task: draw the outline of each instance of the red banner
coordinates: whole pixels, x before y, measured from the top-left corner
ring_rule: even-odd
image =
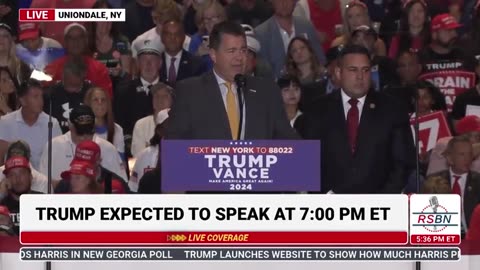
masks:
[[[425,80],[430,82],[440,89],[445,96],[448,112],[451,112],[455,98],[462,93],[476,85],[476,80],[475,73],[466,71],[456,70],[441,70],[443,71],[438,71],[426,73],[419,76],[419,80]]]
[[[79,245],[106,245],[110,244],[159,245],[189,245],[193,244],[202,245],[281,245],[285,244],[292,245],[312,245],[335,244],[360,244],[379,245],[383,244],[394,245],[405,245],[408,241],[408,233],[404,231],[373,231],[369,232],[363,231],[354,232],[326,231],[318,232],[314,231],[294,232],[146,232],[127,232],[123,231],[99,232],[64,232],[42,231],[40,232],[21,232],[21,240],[23,244],[33,245],[42,244]]]
[[[420,153],[424,153],[434,148],[438,140],[445,137],[450,137],[451,133],[445,115],[442,111],[438,111],[427,115],[422,116],[418,118],[419,124],[419,143]],[[415,139],[415,118],[411,118],[410,122],[413,135]]]

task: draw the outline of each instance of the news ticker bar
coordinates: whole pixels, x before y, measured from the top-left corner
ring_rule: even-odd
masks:
[[[117,248],[109,247],[99,248],[95,247],[69,248],[29,248],[20,249],[20,259],[24,261],[456,261],[460,260],[461,253],[459,248],[343,248],[227,248]]]
[[[153,245],[244,245],[309,246],[322,245],[326,246],[339,245],[404,245],[409,242],[416,245],[446,245],[457,246],[460,242],[460,197],[454,194],[440,195],[361,195],[308,195],[304,194],[290,195],[176,195],[171,194],[161,195],[31,195],[27,194],[20,197],[20,242],[25,245],[61,245],[84,246],[99,245],[109,246],[120,245],[134,246]]]

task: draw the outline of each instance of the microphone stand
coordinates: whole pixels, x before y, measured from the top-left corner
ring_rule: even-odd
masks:
[[[415,112],[414,129],[415,137],[414,144],[415,142],[416,159],[415,163],[416,163],[415,175],[416,187],[416,193],[418,194],[420,191],[420,163],[419,154],[420,150],[419,141],[419,131],[418,100],[418,94],[417,90],[413,85],[413,92],[414,90],[413,98],[415,106]],[[421,263],[422,262],[419,261],[415,262],[415,270],[421,270]]]
[[[244,104],[244,90],[246,83],[246,77],[243,75],[236,75],[235,77],[235,81],[237,88],[237,97],[239,108],[240,114],[239,123],[239,127],[237,137],[240,141],[242,132],[243,124],[244,118],[243,120]]]
[[[47,166],[48,194],[52,194],[53,193],[52,186],[52,143],[53,135],[52,108],[52,93],[47,91],[47,95],[49,100],[49,110],[48,131],[48,147],[47,151],[48,151],[47,160],[48,168]],[[46,264],[46,270],[51,270],[52,268],[51,261],[47,261]]]

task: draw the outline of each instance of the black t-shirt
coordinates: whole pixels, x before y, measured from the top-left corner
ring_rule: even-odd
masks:
[[[52,109],[52,116],[58,120],[60,126],[63,133],[69,132],[69,115],[72,109],[78,106],[83,103],[84,97],[87,91],[91,86],[90,81],[85,81],[83,87],[79,92],[73,93],[66,92],[62,82],[57,83],[51,87],[48,92],[51,93]],[[44,110],[48,115],[49,111],[49,97],[48,94],[45,98],[44,106]]]
[[[476,77],[474,72],[475,62],[473,58],[469,57],[459,49],[455,48],[446,54],[439,54],[432,50],[430,46],[427,46],[419,55],[423,68],[422,73],[418,79],[429,81],[439,88],[445,96],[445,100],[449,111],[451,111],[456,97],[476,85]]]
[[[14,197],[9,194],[8,196],[3,199],[0,203],[0,205],[4,205],[5,206],[9,209],[10,213],[10,217],[14,225],[13,229],[16,235],[17,234],[18,236],[19,232],[20,220],[20,216],[19,209],[20,211],[19,204],[21,202]],[[41,194],[40,192],[32,191],[29,192],[29,194]]]
[[[259,25],[268,19],[273,15],[273,11],[267,1],[256,0],[255,7],[251,10],[246,10],[241,7],[237,2],[233,2],[233,3],[227,6],[227,13],[228,17],[231,20],[241,24],[247,24],[253,27],[255,27]]]
[[[480,95],[476,87],[473,88],[459,95],[456,99],[453,106],[452,115],[453,119],[458,120],[459,120],[464,117],[465,118],[467,105],[469,105],[480,106]]]

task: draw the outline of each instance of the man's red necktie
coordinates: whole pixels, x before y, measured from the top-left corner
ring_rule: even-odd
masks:
[[[462,176],[457,175],[453,175],[454,183],[453,182],[452,192],[453,194],[457,194],[461,196],[462,195],[461,190],[460,184],[459,181],[461,177]]]
[[[356,143],[358,131],[359,119],[359,111],[357,106],[358,102],[358,100],[353,98],[348,101],[351,106],[347,114],[347,118],[348,134],[352,153],[354,153],[356,148]]]

